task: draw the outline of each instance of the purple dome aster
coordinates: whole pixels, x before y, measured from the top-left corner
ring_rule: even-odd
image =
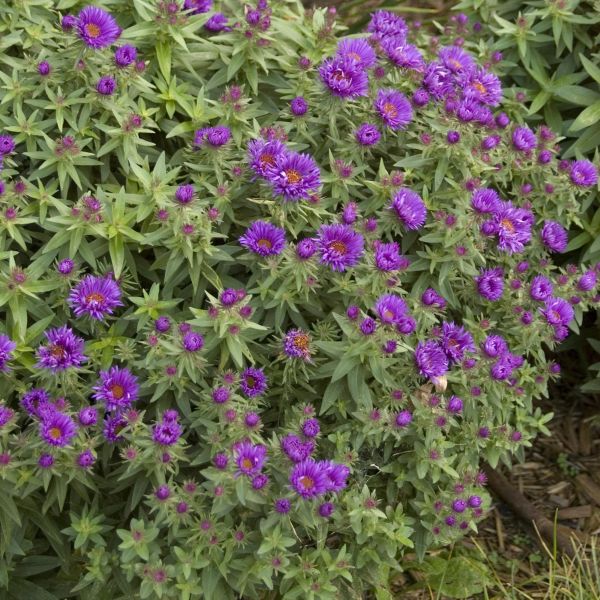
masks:
[[[91,468],[95,464],[96,459],[91,450],[87,449],[79,454],[76,461],[77,465],[85,469]]]
[[[404,410],[399,412],[394,419],[394,423],[396,427],[402,428],[406,427],[412,422],[413,418],[412,414],[408,410]]]
[[[57,268],[58,273],[64,276],[67,276],[71,274],[75,266],[74,261],[69,258],[65,258],[58,263]]]
[[[477,213],[481,214],[494,213],[501,207],[502,203],[496,191],[488,188],[482,188],[477,190],[472,194],[471,201],[471,206]]]
[[[7,364],[13,357],[13,352],[16,347],[16,343],[12,341],[9,337],[3,334],[0,334],[0,372],[6,372],[10,370]]]
[[[194,146],[199,147],[208,146],[214,148],[218,148],[228,143],[232,139],[231,130],[226,126],[219,125],[214,127],[203,128],[196,131],[194,137]]]
[[[21,405],[29,415],[39,417],[44,413],[47,406],[50,405],[50,397],[47,391],[41,388],[34,388],[25,393],[21,401]]]
[[[368,92],[368,77],[367,73],[356,61],[349,57],[338,56],[325,60],[318,71],[322,81],[332,94],[343,99],[353,99],[362,96],[366,96]]]
[[[191,331],[187,331],[184,335],[182,339],[182,345],[185,351],[192,353],[196,352],[200,350],[204,347],[204,340],[203,336],[199,333]]]
[[[77,433],[77,428],[76,424],[70,416],[55,411],[49,413],[41,420],[39,430],[41,438],[49,445],[62,447],[67,446]]]
[[[328,266],[335,271],[344,271],[349,267],[355,266],[358,263],[364,252],[364,240],[361,234],[354,231],[350,226],[343,224],[334,224],[332,225],[323,225],[319,228],[317,242],[317,246],[321,256],[320,262]]]
[[[472,335],[461,326],[459,326],[452,322],[449,323],[445,322],[442,325],[442,333],[441,344],[444,351],[450,362],[459,362],[463,359],[466,352],[474,352],[476,349]]]
[[[355,132],[355,137],[358,143],[363,146],[371,146],[377,144],[381,138],[381,134],[376,126],[368,123],[364,123],[358,127]]]
[[[458,81],[460,87],[463,91],[467,100],[473,100],[489,106],[498,106],[502,97],[502,87],[499,78],[482,67],[476,71],[472,70],[461,74]]]
[[[303,434],[304,435],[309,438],[314,438],[319,434],[320,430],[320,426],[318,420],[315,418],[311,418],[306,420],[302,423],[301,429]]]
[[[274,506],[276,512],[280,514],[288,514],[291,508],[291,503],[289,499],[284,498],[280,498],[275,501]]]
[[[327,518],[331,516],[335,510],[335,506],[333,503],[329,502],[325,502],[321,504],[320,504],[318,508],[318,514],[322,517]]]
[[[432,378],[443,376],[448,370],[449,365],[447,356],[440,344],[432,339],[427,341],[418,343],[415,352],[415,359],[416,365],[420,374],[425,377]]]
[[[139,389],[137,378],[126,368],[112,367],[107,371],[101,371],[99,374],[99,379],[93,389],[95,393],[92,397],[97,401],[105,402],[106,410],[110,411],[121,410],[127,408],[137,400]]]
[[[571,322],[574,317],[574,310],[569,302],[561,298],[550,298],[545,301],[545,308],[539,310],[551,326],[566,326]]]
[[[423,227],[425,223],[427,215],[427,209],[420,195],[416,192],[408,188],[403,187],[398,190],[395,195],[390,206],[395,212],[398,218],[408,230],[417,230]]]
[[[389,272],[404,268],[408,265],[408,260],[400,254],[399,244],[395,242],[389,243],[377,243],[375,250],[375,265],[379,271]]]
[[[540,275],[534,277],[531,283],[529,292],[530,296],[533,300],[540,301],[544,301],[553,295],[553,285],[550,280],[545,277]]]
[[[534,217],[530,210],[519,208],[515,208],[509,201],[501,204],[494,214],[494,222],[499,240],[498,245],[498,249],[511,253],[519,253],[523,251],[525,245],[531,240],[531,228],[534,221]]]
[[[89,48],[100,49],[110,46],[121,35],[121,30],[113,17],[107,12],[95,6],[86,6],[79,14],[77,20],[77,25],[78,35]]]
[[[543,243],[550,251],[560,253],[564,252],[566,250],[568,242],[568,234],[565,228],[558,222],[546,220],[541,231],[541,239]]]
[[[422,303],[426,306],[434,306],[443,309],[445,308],[447,303],[445,299],[432,288],[428,288],[422,295],[421,299]]]
[[[384,294],[376,301],[374,309],[382,323],[389,324],[394,324],[402,316],[406,313],[408,309],[405,301],[399,296],[395,294]]]
[[[81,280],[70,292],[68,300],[69,305],[71,306],[76,317],[80,317],[84,315],[89,315],[92,319],[103,320],[106,315],[111,315],[116,307],[123,305],[121,301],[121,290],[118,284],[110,277],[97,277],[92,275],[88,275]]]
[[[321,462],[318,462],[311,459],[308,459],[297,464],[292,468],[289,479],[292,487],[300,496],[307,499],[317,497],[326,493],[329,487],[329,473],[326,465]]]
[[[55,373],[73,367],[79,367],[81,363],[86,361],[87,357],[83,354],[84,346],[84,340],[76,336],[71,328],[65,325],[59,328],[52,329],[46,332],[45,335],[48,342],[47,346],[40,346],[37,351],[38,362],[36,366],[49,369]]]
[[[42,61],[38,64],[37,68],[38,72],[41,76],[48,76],[52,70],[51,67],[50,63],[47,61]]]
[[[63,16],[61,20],[61,28],[65,31],[70,31],[77,26],[78,21],[76,16],[67,14],[67,15]]]
[[[175,420],[170,420],[166,421],[164,420],[153,425],[152,434],[152,438],[155,443],[164,446],[170,446],[176,444],[182,434],[182,426]]]
[[[115,91],[117,86],[116,80],[111,76],[103,76],[97,81],[96,89],[98,93],[104,96],[108,96],[112,95]]]
[[[262,395],[267,390],[268,384],[267,379],[262,369],[258,369],[250,367],[243,371],[240,377],[240,386],[244,394],[249,398],[250,398]]]
[[[512,142],[515,149],[526,153],[536,147],[537,143],[537,139],[535,134],[532,130],[525,126],[522,126],[515,129],[512,135]]]
[[[243,441],[234,444],[233,449],[235,460],[238,467],[238,474],[243,474],[249,476],[254,476],[260,472],[266,460],[267,450],[266,446],[261,444],[255,445],[248,441]]]
[[[175,194],[175,199],[179,204],[183,205],[187,205],[193,201],[195,192],[193,185],[189,184],[184,184],[177,187]]]
[[[38,460],[38,466],[45,469],[47,468],[51,468],[54,464],[55,460],[53,456],[52,455],[47,453],[42,453],[44,454],[41,454]]]
[[[5,406],[0,404],[0,427],[2,427],[12,419],[15,414],[13,410]]]
[[[282,438],[280,444],[282,450],[292,462],[299,463],[309,458],[315,447],[313,440],[302,441],[297,435],[289,434]]]
[[[578,160],[571,163],[570,176],[571,183],[581,187],[588,187],[596,185],[598,181],[598,171],[595,165],[588,160]]]
[[[425,66],[425,62],[421,53],[416,46],[407,43],[401,38],[394,36],[388,36],[382,40],[381,45],[387,57],[398,67],[422,72]],[[420,91],[427,93],[424,89]]]
[[[382,39],[390,35],[402,38],[406,38],[408,34],[408,28],[405,22],[401,17],[394,13],[382,10],[378,10],[371,14],[371,18],[367,27],[367,31],[374,34],[375,39]]]
[[[298,257],[302,260],[307,260],[311,258],[315,253],[317,249],[316,245],[315,240],[310,238],[306,238],[299,241],[296,248],[296,252]]]
[[[275,166],[281,156],[288,152],[284,144],[278,140],[274,140],[266,141],[262,139],[253,139],[248,144],[248,159],[251,169],[257,176],[266,177],[269,170]]]
[[[161,333],[165,333],[169,331],[171,327],[171,323],[168,317],[163,315],[157,318],[154,323],[154,327],[157,332]]]
[[[392,89],[384,90],[383,89],[378,91],[377,97],[374,103],[374,107],[386,126],[393,130],[404,129],[411,121],[413,116],[411,102],[400,92]]]
[[[267,222],[258,220],[252,223],[243,236],[239,238],[240,244],[247,249],[261,256],[280,255],[285,246],[285,231]]]
[[[94,425],[97,423],[98,414],[96,408],[89,406],[81,409],[78,414],[78,421],[82,426],[87,427]]]
[[[299,358],[305,361],[309,361],[311,357],[310,340],[310,336],[307,332],[297,329],[292,329],[286,333],[283,342],[283,350],[288,357],[295,358]]]
[[[451,413],[456,414],[461,413],[463,409],[463,402],[461,398],[457,396],[453,395],[449,398],[447,405],[447,411]]]
[[[7,135],[0,135],[0,157],[14,152],[16,146],[14,140],[11,136]]]
[[[216,12],[205,22],[203,27],[208,31],[212,33],[217,33],[223,31],[228,31],[231,29],[228,25],[228,20],[227,16],[220,12]]]
[[[212,8],[212,0],[185,0],[183,6],[183,10],[191,10],[193,14],[201,14],[209,12]]]
[[[111,444],[121,442],[124,438],[119,434],[128,424],[128,423],[121,413],[118,412],[113,415],[108,417],[104,420],[103,433],[106,440]]]
[[[597,273],[593,270],[587,270],[578,280],[576,286],[578,290],[586,292],[592,290],[596,287],[597,279]]]
[[[266,178],[270,183],[275,194],[287,201],[297,201],[310,198],[310,192],[317,190],[321,184],[319,167],[310,155],[293,152],[285,152],[277,155],[274,166],[266,168]]]
[[[114,55],[115,63],[118,67],[123,68],[128,66],[136,60],[137,56],[137,49],[133,46],[127,44],[117,48]]]
[[[504,290],[504,276],[503,269],[500,267],[489,269],[481,269],[481,274],[475,277],[474,279],[477,285],[477,290],[482,297],[490,301],[496,301],[501,298]]]
[[[293,99],[290,103],[290,108],[293,115],[298,116],[302,116],[306,114],[308,110],[308,104],[304,97],[298,96]]]
[[[375,52],[365,38],[347,38],[340,41],[337,48],[337,56],[344,58],[348,58],[364,69],[367,69],[375,65],[376,60],[376,56]]]
[[[350,469],[346,465],[333,462],[329,460],[324,461],[319,461],[319,463],[325,471],[328,480],[327,485],[327,491],[329,492],[338,493],[347,486],[347,479],[350,473]]]
[[[476,62],[470,54],[458,46],[452,46],[448,47],[441,47],[438,53],[438,58],[442,65],[454,74],[469,73],[475,70],[476,66]]]
[[[508,345],[506,341],[502,336],[493,334],[488,336],[482,344],[481,347],[484,353],[487,357],[494,358],[503,355],[508,352]]]

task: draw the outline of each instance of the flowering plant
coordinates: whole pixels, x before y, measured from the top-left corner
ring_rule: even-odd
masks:
[[[552,257],[564,251],[582,198],[597,180],[596,167],[587,161],[557,161],[553,132],[544,126],[535,132],[501,112],[502,87],[491,66],[449,39],[444,46],[392,13],[374,12],[364,35],[343,38],[333,13],[322,8],[307,12],[294,0],[247,6],[232,0],[213,8],[211,1],[107,3],[60,16],[47,0],[11,6],[2,19],[1,190],[0,369],[0,584],[11,593],[88,594],[95,598],[260,598],[272,593],[287,598],[336,598],[343,592],[391,597],[387,584],[407,550],[423,555],[475,529],[489,502],[479,461],[511,463],[549,419],[532,405],[560,370],[544,354],[575,329],[596,288],[596,270],[556,267]]]

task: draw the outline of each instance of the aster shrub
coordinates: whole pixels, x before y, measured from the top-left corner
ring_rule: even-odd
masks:
[[[0,283],[0,586],[11,597],[169,598],[286,598],[391,597],[390,582],[407,552],[419,557],[476,530],[490,503],[480,462],[511,464],[550,418],[533,405],[560,368],[545,356],[580,325],[583,310],[596,295],[595,269],[556,266],[596,172],[591,162],[565,166],[556,159],[553,141],[523,124],[523,113],[503,111],[502,82],[478,53],[433,40],[421,29],[388,12],[374,12],[364,32],[349,38],[328,9],[305,11],[298,2],[140,1],[83,6],[39,0],[12,4],[0,17],[0,153],[2,157]]]

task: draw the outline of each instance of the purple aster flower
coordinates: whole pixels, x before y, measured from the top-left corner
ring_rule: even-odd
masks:
[[[77,26],[77,18],[73,15],[69,15],[62,16],[61,23],[61,28],[65,31],[70,31]]]
[[[413,93],[412,100],[413,105],[420,107],[426,106],[429,102],[430,98],[429,93],[423,88],[419,88]]]
[[[228,464],[229,460],[226,454],[224,453],[217,453],[213,459],[213,463],[217,469],[222,470],[226,468]]]
[[[103,320],[106,315],[112,314],[115,308],[123,305],[121,301],[121,291],[119,286],[111,277],[97,277],[92,275],[88,275],[81,280],[71,291],[68,300],[69,305],[71,306],[76,317],[80,317],[87,314],[92,318],[98,320]]]
[[[411,230],[417,230],[423,227],[425,223],[427,215],[427,209],[420,195],[416,192],[408,188],[403,187],[398,190],[395,195],[390,206],[395,212],[398,219],[402,222],[406,229]]]
[[[518,253],[523,251],[525,245],[531,240],[531,227],[534,221],[533,214],[528,210],[520,208],[516,208],[509,202],[501,204],[494,215],[494,222],[499,240],[498,249],[511,253]]]
[[[329,502],[325,502],[321,504],[320,504],[318,508],[318,514],[322,517],[327,518],[331,516],[335,510],[335,506],[333,503]]]
[[[200,350],[204,347],[204,339],[202,335],[196,332],[189,331],[184,334],[182,341],[182,345],[185,351],[192,353],[196,352]]]
[[[440,100],[448,96],[454,92],[454,74],[446,67],[437,61],[433,61],[426,66],[423,81],[423,85],[434,98]]]
[[[490,374],[492,378],[498,381],[504,381],[512,375],[514,368],[509,361],[506,356],[501,356],[493,365],[490,370]]]
[[[155,443],[164,446],[170,446],[176,444],[182,434],[182,426],[175,420],[164,420],[154,425],[152,431],[152,438]]]
[[[275,194],[282,197],[286,201],[297,201],[310,198],[311,192],[318,189],[321,184],[319,167],[310,155],[293,152],[285,152],[277,155],[274,165],[266,169],[266,178],[270,183]]]
[[[226,126],[219,125],[219,126],[204,128],[197,130],[194,137],[194,145],[197,147],[202,147],[207,145],[213,148],[218,148],[228,143],[232,139],[231,130]]]
[[[289,480],[293,489],[301,496],[306,499],[316,497],[325,494],[328,490],[330,484],[328,467],[321,462],[317,462],[310,458],[295,465],[291,470]]]
[[[440,377],[444,375],[448,370],[449,365],[447,356],[440,344],[432,339],[427,341],[418,343],[415,352],[415,361],[420,375],[430,378]]]
[[[376,301],[374,309],[381,321],[386,324],[393,324],[408,311],[407,306],[405,301],[399,296],[395,294],[384,294]]]
[[[117,412],[113,415],[108,417],[104,420],[103,433],[106,440],[110,443],[117,443],[125,439],[119,433],[129,424],[122,414]]]
[[[266,177],[268,173],[277,163],[280,157],[286,154],[287,150],[284,144],[278,140],[274,140],[266,141],[262,139],[253,139],[248,144],[248,159],[251,169],[257,176]]]
[[[438,53],[438,57],[441,63],[450,71],[455,74],[465,73],[469,73],[475,70],[476,66],[476,63],[472,56],[461,48],[457,46],[442,47]]]
[[[407,427],[411,423],[413,419],[412,415],[409,410],[399,411],[394,420],[395,427],[403,428]]]
[[[317,242],[318,249],[321,257],[320,262],[328,266],[335,271],[344,271],[349,267],[355,266],[358,263],[364,252],[364,239],[362,235],[354,231],[350,226],[343,224],[334,224],[332,225],[323,225],[319,228]]]
[[[381,138],[381,134],[376,126],[369,123],[364,123],[358,127],[355,132],[355,137],[358,143],[363,146],[371,146],[377,144]]]
[[[449,144],[455,144],[459,142],[461,137],[459,132],[454,130],[452,130],[447,133],[447,140]]]
[[[532,130],[525,126],[522,126],[515,129],[512,135],[512,142],[515,149],[522,152],[527,152],[533,149],[537,144],[537,139],[535,134]]]
[[[482,344],[481,347],[486,356],[491,358],[495,358],[503,355],[508,352],[508,345],[506,341],[502,336],[493,334],[488,336]]]
[[[458,414],[462,412],[463,408],[463,403],[462,399],[457,396],[453,395],[449,398],[447,405],[447,411],[454,414]]]
[[[445,299],[432,288],[428,288],[422,295],[421,299],[422,303],[426,306],[434,306],[441,309],[445,308],[447,303]]]
[[[260,472],[266,459],[267,447],[261,444],[255,445],[248,441],[243,441],[234,444],[233,449],[235,460],[239,470],[237,475],[242,474],[249,476],[254,476]]]
[[[534,277],[531,283],[529,292],[530,296],[533,300],[540,301],[544,301],[553,295],[553,285],[550,280],[545,277],[540,275]]]
[[[44,77],[49,75],[52,69],[50,63],[47,61],[40,61],[42,62],[38,63],[37,69],[39,74]]]
[[[230,396],[230,392],[228,388],[222,386],[215,388],[212,392],[212,398],[214,403],[219,404],[224,404],[229,400]]]
[[[291,508],[291,503],[288,499],[284,498],[280,498],[275,501],[274,506],[276,512],[280,514],[288,514]]]
[[[255,412],[248,412],[244,417],[244,424],[249,428],[253,428],[258,426],[260,422],[260,416]]]
[[[285,231],[267,222],[259,220],[260,221],[254,221],[246,231],[244,235],[239,238],[240,244],[247,249],[261,256],[280,255],[285,246]]]
[[[566,250],[568,242],[568,234],[565,228],[558,222],[546,220],[541,231],[541,239],[544,245],[552,252],[562,253]]]
[[[457,513],[462,513],[466,510],[467,506],[467,502],[465,500],[461,499],[457,499],[453,501],[452,506],[452,510]]]
[[[226,307],[230,307],[237,303],[239,299],[236,290],[231,288],[227,288],[220,293],[219,299],[222,305]]]
[[[481,269],[481,274],[475,277],[474,279],[477,285],[477,289],[480,296],[490,301],[496,301],[501,298],[504,290],[504,276],[503,269],[500,267],[489,269]]]
[[[412,107],[409,100],[400,92],[392,89],[384,90],[382,89],[378,91],[377,97],[374,103],[374,107],[386,126],[393,130],[404,129],[412,121]]]
[[[588,270],[581,276],[577,282],[576,286],[578,290],[586,292],[592,290],[596,287],[597,279],[597,273],[593,270]]]
[[[45,469],[50,468],[54,465],[55,460],[53,456],[52,455],[47,453],[42,453],[44,454],[41,454],[38,460],[38,466]]]
[[[0,334],[0,372],[8,372],[9,368],[6,363],[13,359],[13,354],[12,354],[16,347],[16,343],[12,341],[9,337],[3,334]]]
[[[175,195],[175,199],[179,204],[184,205],[188,205],[193,201],[195,192],[193,185],[189,184],[179,185],[176,190]]]
[[[97,411],[94,407],[89,407],[89,406],[81,409],[78,414],[78,418],[79,424],[85,427],[91,426],[96,424],[98,416]]]
[[[471,206],[477,213],[481,214],[494,213],[501,207],[502,203],[496,191],[488,188],[482,188],[477,190],[472,194],[471,201]]]
[[[14,151],[16,146],[14,140],[11,136],[7,135],[0,135],[0,157],[3,157],[5,155],[10,154]]]
[[[354,98],[367,95],[368,91],[368,76],[366,71],[353,58],[336,56],[336,57],[325,60],[318,71],[323,82],[332,94],[343,99]]]
[[[121,30],[113,17],[107,12],[95,6],[86,6],[79,14],[77,20],[77,25],[78,35],[87,46],[94,49],[101,49],[111,45],[120,36]]]
[[[79,367],[81,363],[86,361],[87,357],[83,354],[84,346],[84,340],[76,336],[71,328],[65,325],[59,328],[51,329],[45,333],[48,343],[46,346],[40,346],[37,351],[38,362],[36,366],[39,368],[46,368],[55,373],[73,367]]]
[[[74,261],[68,258],[62,260],[58,263],[57,268],[58,273],[64,276],[67,276],[71,274],[75,266]]]
[[[76,460],[77,465],[82,468],[87,469],[91,468],[95,464],[96,459],[91,450],[87,449],[79,454]]]
[[[498,106],[502,97],[502,87],[499,78],[482,67],[481,69],[464,72],[460,75],[458,82],[460,87],[463,91],[466,99],[475,100],[483,104],[490,106]]]
[[[574,317],[574,310],[569,302],[561,298],[550,298],[545,301],[545,308],[539,310],[551,326],[567,326]]]
[[[404,20],[396,14],[386,11],[380,10],[371,14],[371,18],[366,31],[373,33],[376,39],[383,39],[387,36],[396,36],[402,38],[406,38],[408,34],[408,28]]]
[[[317,248],[316,244],[314,240],[310,238],[306,238],[299,241],[296,248],[296,253],[299,259],[303,260],[307,260],[311,258],[315,253]]]
[[[306,114],[308,110],[308,103],[303,97],[299,96],[293,99],[290,103],[290,108],[293,115],[298,116],[302,116]]]
[[[399,67],[420,72],[424,70],[425,62],[421,53],[416,46],[407,43],[403,38],[394,36],[388,36],[382,40],[381,44],[382,48],[389,60]]]
[[[459,326],[452,322],[449,323],[445,322],[442,325],[442,332],[441,345],[448,358],[449,362],[461,362],[466,352],[474,352],[476,348],[474,342],[472,335],[461,326]]]
[[[92,397],[97,401],[105,402],[106,410],[110,411],[121,410],[127,408],[137,400],[139,389],[137,378],[126,368],[112,367],[107,371],[101,371],[96,386],[92,387],[95,393]]]
[[[249,398],[250,398],[262,395],[267,390],[268,384],[267,379],[262,369],[258,369],[250,367],[243,371],[240,377],[240,386],[244,394]]]
[[[251,484],[253,489],[258,490],[263,489],[269,482],[269,478],[266,474],[260,473],[252,478]]]
[[[396,329],[397,332],[404,335],[408,335],[414,332],[416,329],[417,324],[415,319],[410,315],[401,315],[395,323]]]
[[[121,46],[116,49],[114,55],[115,62],[117,66],[123,68],[128,66],[136,60],[137,56],[137,49],[134,47],[128,44]]]
[[[395,242],[389,243],[377,243],[375,250],[375,265],[379,271],[390,272],[406,267],[408,262],[400,253],[399,244]]]
[[[310,341],[310,337],[308,333],[298,329],[293,329],[287,332],[283,340],[283,349],[286,355],[291,358],[299,358],[305,361],[310,361],[311,357]]]
[[[302,441],[297,435],[289,434],[282,438],[280,444],[282,450],[292,462],[299,463],[309,458],[315,447],[313,440]]]
[[[351,38],[347,38],[340,41],[337,48],[337,56],[344,58],[349,58],[362,68],[367,69],[375,65],[376,60],[376,56],[375,52],[366,39],[362,38],[355,39]]]
[[[77,433],[77,426],[73,419],[69,416],[59,412],[56,411],[46,414],[40,423],[39,431],[42,438],[49,445],[64,447],[74,438]]]
[[[377,324],[375,320],[370,317],[365,317],[360,324],[360,329],[363,334],[367,336],[371,335],[375,332],[377,328]]]
[[[1,404],[0,405],[0,427],[2,427],[8,423],[12,419],[15,414],[13,410]]]
[[[212,33],[217,33],[223,31],[230,31],[231,27],[228,27],[228,20],[227,16],[220,12],[216,12],[208,19],[204,25],[204,28],[208,31]]]
[[[325,470],[327,477],[327,491],[329,492],[338,493],[347,486],[347,479],[350,473],[350,469],[346,465],[327,460],[328,461],[319,461],[320,466]]]
[[[51,406],[50,401],[50,397],[47,391],[41,388],[35,388],[25,393],[21,401],[21,405],[29,415],[39,417],[45,412],[48,406]]]
[[[159,333],[165,333],[169,331],[171,327],[171,323],[168,317],[163,315],[159,317],[155,320],[154,325],[155,330]]]
[[[570,181],[577,186],[584,187],[588,187],[596,185],[598,181],[598,171],[594,164],[588,160],[578,160],[571,163],[570,174]]]
[[[320,426],[318,420],[315,418],[310,418],[303,422],[301,427],[303,435],[309,438],[314,438],[319,434],[320,430]]]
[[[190,10],[194,14],[201,14],[209,12],[212,8],[212,0],[185,0],[183,6],[183,10]]]

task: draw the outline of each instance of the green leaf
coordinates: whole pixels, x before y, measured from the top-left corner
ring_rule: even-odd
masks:
[[[159,65],[160,70],[167,83],[170,81],[171,63],[171,54],[172,52],[170,43],[165,41],[159,41],[156,46],[156,54]]]
[[[596,103],[584,109],[578,116],[569,129],[570,132],[574,132],[591,126],[600,121],[600,101],[597,101]]]

